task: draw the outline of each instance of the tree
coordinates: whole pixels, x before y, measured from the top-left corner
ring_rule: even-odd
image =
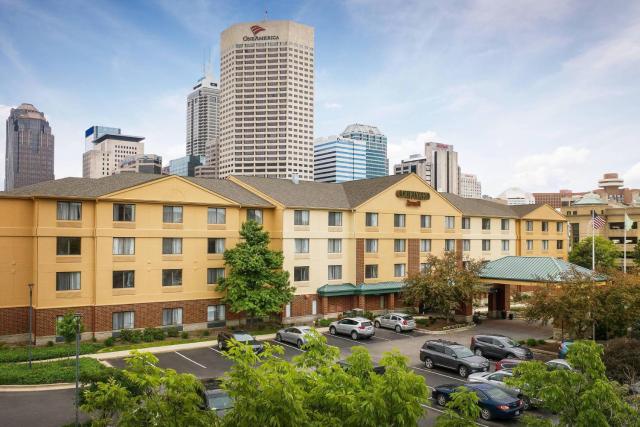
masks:
[[[133,427],[142,425],[176,427],[187,426],[219,426],[219,420],[213,411],[205,411],[201,409],[202,398],[199,393],[202,387],[200,381],[190,374],[179,374],[170,369],[162,369],[157,366],[158,359],[150,353],[141,353],[134,351],[126,361],[127,367],[119,378],[112,377],[107,382],[99,382],[84,393],[81,407],[83,411],[93,415],[92,425],[103,426]]]
[[[596,271],[607,271],[613,268],[616,260],[619,256],[618,250],[613,242],[600,236],[595,236],[595,245]],[[573,263],[589,269],[592,269],[592,237],[588,237],[579,241],[571,250],[569,254],[569,261]]]
[[[263,231],[262,226],[254,221],[248,221],[242,224],[240,235],[243,241],[234,248],[226,250],[224,254],[225,263],[230,269],[228,277],[221,279],[216,289],[226,293],[224,300],[233,312],[246,312],[250,320],[281,312],[284,305],[292,300],[295,288],[289,285],[289,273],[282,270],[283,262],[283,252],[270,250],[268,246],[270,241],[268,232]]]
[[[436,427],[472,427],[476,425],[476,421],[480,415],[480,408],[478,404],[479,398],[474,392],[462,386],[456,389],[451,395],[451,399],[447,404],[444,413],[437,418]]]
[[[520,389],[523,394],[539,400],[541,406],[558,415],[559,426],[637,426],[640,419],[640,412],[624,400],[622,388],[616,383],[608,379],[605,374],[605,366],[602,360],[603,347],[592,341],[576,341],[570,348],[567,359],[575,370],[549,370],[540,361],[525,362],[514,368],[514,376],[506,379],[507,383]],[[542,425],[531,420],[531,424]]]
[[[482,285],[479,279],[479,274],[482,268],[482,263],[477,261],[469,261],[465,268],[460,268],[458,259],[455,253],[448,252],[441,258],[431,255],[427,259],[428,268],[420,272],[411,275],[406,279],[403,294],[406,303],[416,306],[427,302],[432,310],[445,317],[448,322],[452,317],[452,312],[461,308],[464,303],[470,303],[475,295],[486,291],[486,286]]]
[[[74,313],[69,312],[64,315],[57,323],[57,334],[63,337],[66,343],[70,343],[75,341],[77,332],[78,331],[77,326],[79,322],[79,333],[81,334],[84,330],[84,326],[80,317],[76,317]]]
[[[635,263],[637,267],[640,267],[640,241],[634,246],[633,253],[633,258]]]
[[[632,385],[640,381],[640,340],[628,338],[617,338],[607,342],[604,347],[603,361],[606,367],[606,372],[608,377],[622,384]]]

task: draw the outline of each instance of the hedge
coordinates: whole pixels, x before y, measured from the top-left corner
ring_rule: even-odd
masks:
[[[20,364],[13,363],[0,365],[0,385],[28,385],[62,383],[70,383],[75,381],[75,359],[57,361],[33,363],[31,370],[27,364],[20,363]],[[80,358],[80,380],[85,383],[96,381],[103,381],[109,378],[114,372],[114,368],[108,368],[93,358]]]
[[[44,346],[32,347],[32,360],[43,360],[63,357],[74,356],[76,351],[75,343],[70,344],[58,344],[51,346]],[[28,361],[28,347],[0,347],[0,363]],[[88,354],[95,353],[105,345],[99,343],[80,343],[80,354]]]

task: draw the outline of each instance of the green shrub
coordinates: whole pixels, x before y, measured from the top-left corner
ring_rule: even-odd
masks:
[[[32,347],[32,360],[43,360],[55,358],[66,357],[75,355],[76,349],[75,343],[68,344],[59,344],[51,346]],[[8,346],[0,350],[0,363],[13,362],[22,362],[28,360],[28,347],[24,346],[12,347]],[[103,344],[99,343],[84,342],[80,344],[80,354],[87,354],[94,353],[103,348]]]
[[[58,361],[34,363],[30,370],[28,364],[4,364],[0,370],[0,384],[4,385],[15,384],[20,385],[43,384],[62,383],[75,381],[75,360],[70,359]],[[80,358],[80,378],[81,382],[103,381],[109,378],[113,373],[115,369],[106,367],[96,360],[91,358]]]
[[[128,329],[122,329],[120,332],[120,338],[123,342],[134,343],[138,343],[142,341],[143,335],[141,331],[140,330]]]
[[[538,344],[537,340],[533,338],[530,338],[526,340],[526,342],[527,346],[532,347],[536,346]]]
[[[328,319],[318,319],[317,322],[317,326],[320,327],[328,327],[332,322],[338,320],[334,318],[330,318]]]
[[[518,343],[522,345],[526,344],[526,340],[522,339],[517,341],[519,342]]]
[[[372,320],[376,317],[375,316],[372,311],[364,311],[363,316],[368,319],[371,320]]]
[[[546,340],[542,339],[540,339],[537,341],[539,345],[543,345],[546,344]]]
[[[201,336],[205,337],[210,335],[210,334],[209,330],[204,330],[203,332],[202,330]]]
[[[54,346],[54,342],[50,340],[49,340],[46,345],[48,347],[52,347]]]
[[[61,320],[57,324],[57,334],[64,338],[65,342],[69,343],[75,341],[76,337],[77,330],[77,322],[79,322],[79,333],[81,334],[84,330],[84,326],[81,318],[76,320],[74,313],[69,312],[63,316]]]
[[[104,342],[105,346],[110,347],[114,345],[115,341],[116,340],[112,337],[108,337]]]
[[[181,334],[181,338],[184,339],[188,339],[189,337],[189,336],[188,332],[184,331]]]
[[[174,337],[172,338],[178,337],[179,333],[179,331],[177,327],[173,326],[166,329],[167,335],[169,337]]]
[[[158,328],[145,328],[142,334],[142,340],[146,342],[148,342],[164,340],[165,336],[164,332],[162,329]]]

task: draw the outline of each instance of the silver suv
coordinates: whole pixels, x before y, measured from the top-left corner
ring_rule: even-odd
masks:
[[[394,329],[398,333],[405,331],[411,331],[415,329],[416,325],[415,321],[412,316],[402,313],[389,313],[384,315],[376,317],[374,320],[374,326],[377,328],[385,328]]]
[[[372,322],[368,319],[360,317],[355,317],[353,318],[345,318],[331,323],[329,327],[329,331],[331,335],[341,334],[350,336],[354,341],[362,337],[369,338],[375,335],[375,331]]]

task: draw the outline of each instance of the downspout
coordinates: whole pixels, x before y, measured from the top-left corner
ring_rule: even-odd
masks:
[[[98,199],[96,199],[94,203],[94,217],[93,222],[92,232],[94,247],[93,261],[92,265],[93,269],[93,286],[92,309],[93,313],[92,318],[92,337],[95,338],[96,330],[96,322],[97,280],[98,247],[97,240],[97,221]]]
[[[33,239],[35,240],[34,249],[32,272],[33,275],[32,280],[35,285],[34,310],[32,318],[33,324],[33,340],[37,341],[37,314],[39,282],[38,268],[39,262],[39,245],[38,230],[39,208],[39,203],[35,197],[32,198],[34,205],[33,232]]]

